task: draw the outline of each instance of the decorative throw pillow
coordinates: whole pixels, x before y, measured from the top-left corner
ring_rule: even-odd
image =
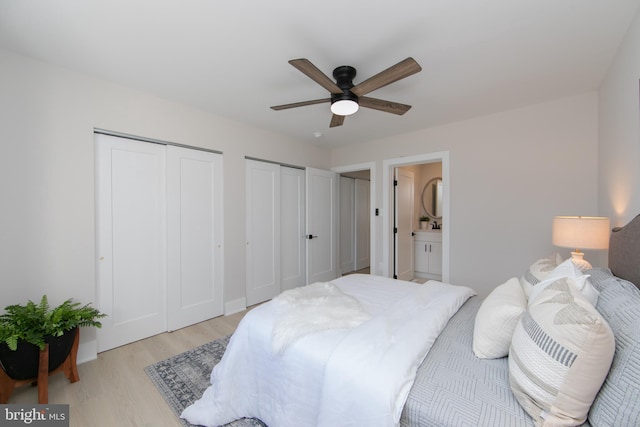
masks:
[[[613,333],[606,321],[577,289],[571,278],[560,278],[545,288],[522,316],[515,329],[509,354],[509,375],[511,387],[517,399],[538,425],[547,426],[575,426],[584,422],[595,397],[607,374],[614,354],[615,344]]]
[[[520,279],[520,282],[527,298],[529,298],[532,288],[546,278],[558,265],[562,263],[562,259],[558,253],[556,253],[545,258],[540,259],[535,262],[525,271]]]
[[[476,315],[474,327],[473,342],[473,350],[477,357],[488,359],[500,358],[508,355],[513,333],[520,317],[527,307],[527,301],[518,278],[513,278],[495,288],[483,302]]]
[[[568,277],[574,279],[570,283],[574,284],[591,304],[596,307],[599,293],[592,285],[589,279],[590,275],[584,274],[572,260],[573,259],[567,259],[559,265],[543,280],[534,286],[529,296],[529,304],[530,306],[542,290],[559,278]]]

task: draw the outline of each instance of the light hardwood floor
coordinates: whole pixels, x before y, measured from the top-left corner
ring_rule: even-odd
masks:
[[[64,374],[59,373],[49,378],[49,403],[65,403],[70,405],[70,427],[166,427],[181,427],[180,423],[144,371],[144,367],[216,339],[229,335],[234,331],[247,310],[233,315],[215,318],[174,332],[162,334],[98,354],[98,359],[78,366],[80,381],[70,385]],[[15,390],[8,403],[37,403],[37,388],[28,385]]]

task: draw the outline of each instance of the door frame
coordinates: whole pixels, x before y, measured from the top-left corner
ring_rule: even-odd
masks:
[[[382,212],[387,215],[387,220],[383,222],[382,270],[381,274],[386,277],[391,277],[390,272],[393,268],[393,260],[390,255],[391,249],[391,232],[393,225],[393,215],[395,206],[393,202],[394,186],[393,188],[394,169],[397,167],[428,163],[442,162],[443,197],[442,236],[443,243],[442,278],[443,282],[450,282],[450,235],[449,231],[450,223],[450,160],[449,151],[442,151],[412,156],[402,157],[383,160],[383,205]]]
[[[376,184],[377,180],[376,175],[376,162],[366,162],[368,163],[363,163],[341,166],[332,168],[331,170],[339,174],[364,170],[370,170],[370,210],[369,214],[370,218],[370,274],[381,274],[380,266],[375,262],[376,246],[377,241],[376,236],[375,205],[376,207]]]

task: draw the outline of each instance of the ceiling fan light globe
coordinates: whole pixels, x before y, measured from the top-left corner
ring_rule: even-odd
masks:
[[[347,116],[353,114],[358,111],[359,107],[358,103],[352,100],[337,100],[331,104],[331,113],[342,116]]]

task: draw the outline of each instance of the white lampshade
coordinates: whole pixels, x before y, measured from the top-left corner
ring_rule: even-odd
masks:
[[[330,108],[332,113],[338,115],[343,116],[347,116],[353,114],[358,111],[359,107],[358,103],[352,100],[339,100],[332,103]]]
[[[610,228],[610,223],[609,218],[603,217],[567,216],[557,216],[553,218],[552,235],[552,244],[561,247],[576,248],[572,253],[572,260],[583,270],[592,267],[589,263],[583,259],[583,254],[579,249],[607,249],[609,244]]]
[[[607,249],[609,244],[610,226],[609,218],[603,217],[571,216],[557,216],[553,218],[552,237],[552,243],[557,246],[581,249]]]

